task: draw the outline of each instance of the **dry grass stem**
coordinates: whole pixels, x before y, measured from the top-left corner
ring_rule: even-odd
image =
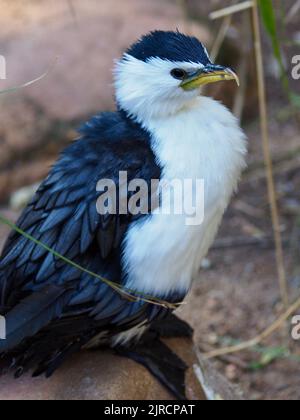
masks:
[[[271,209],[271,213],[276,249],[276,260],[279,279],[279,284],[282,300],[286,308],[288,307],[289,299],[286,275],[284,263],[284,259],[279,214],[274,177],[269,134],[267,105],[263,58],[258,7],[258,0],[255,0],[252,12],[255,47],[256,64],[257,68],[259,104],[261,127],[263,146],[264,159],[266,167],[266,173],[267,179],[269,200]]]
[[[265,330],[260,334],[254,338],[250,340],[234,346],[227,347],[206,353],[204,356],[207,359],[209,359],[235,353],[249,349],[259,345],[266,339],[273,335],[277,330],[284,326],[285,322],[300,308],[300,298],[299,298],[273,323]]]
[[[213,12],[209,15],[210,19],[214,20],[226,17],[227,16],[231,16],[236,13],[252,8],[254,4],[253,1],[244,1],[244,2],[234,5],[225,8],[217,11]]]

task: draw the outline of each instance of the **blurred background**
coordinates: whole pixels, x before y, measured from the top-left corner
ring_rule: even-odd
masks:
[[[253,337],[270,324],[282,311],[274,253],[274,245],[267,193],[258,114],[258,100],[251,24],[249,12],[235,15],[225,28],[226,36],[220,48],[215,44],[223,21],[210,21],[210,12],[238,2],[229,0],[212,0],[208,2],[197,0],[63,0],[0,0],[0,55],[6,59],[6,80],[0,80],[0,91],[28,82],[49,71],[43,79],[29,87],[0,95],[0,204],[2,213],[14,221],[35,187],[44,177],[62,149],[76,137],[76,128],[94,113],[114,109],[112,78],[113,63],[132,42],[142,34],[154,29],[176,29],[196,35],[208,48],[216,52],[218,64],[229,65],[237,70],[242,80],[242,87],[238,93],[234,84],[220,84],[206,92],[227,104],[238,115],[249,138],[249,151],[248,166],[239,191],[226,215],[216,243],[202,267],[187,304],[179,312],[195,329],[196,345],[205,352],[219,346],[238,343]],[[290,297],[292,302],[299,295],[300,281],[300,139],[299,134],[300,80],[292,77],[293,57],[300,56],[300,0],[273,0],[278,38],[275,39],[271,20],[266,19],[262,25],[264,61],[266,76],[272,150],[281,217],[281,224]],[[285,328],[281,329],[260,346],[245,352],[214,359],[213,363],[229,380],[238,385],[249,399],[300,399],[300,342],[293,341]],[[0,225],[0,244],[5,240],[8,231]],[[278,40],[281,45],[281,56],[275,53]]]

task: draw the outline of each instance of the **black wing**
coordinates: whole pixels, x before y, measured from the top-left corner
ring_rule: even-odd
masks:
[[[67,148],[42,185],[18,222],[20,228],[64,256],[87,269],[116,282],[122,282],[124,273],[121,264],[122,242],[129,225],[133,220],[132,215],[99,215],[96,208],[96,203],[99,193],[95,190],[99,180],[108,178],[118,183],[119,171],[127,171],[128,179],[141,178],[150,183],[151,178],[159,179],[160,171],[150,146],[148,135],[139,127],[118,114],[102,114],[85,125],[81,131],[82,137]],[[0,344],[0,352],[14,347],[27,337],[31,337],[43,328],[56,328],[55,334],[67,328],[73,334],[82,332],[82,328],[92,331],[102,325],[108,328],[117,327],[121,330],[126,322],[126,328],[144,320],[146,310],[148,319],[152,319],[158,312],[158,308],[138,302],[130,303],[104,283],[58,259],[42,247],[16,233],[12,233],[5,246],[0,264],[0,313],[7,315],[8,338]]]

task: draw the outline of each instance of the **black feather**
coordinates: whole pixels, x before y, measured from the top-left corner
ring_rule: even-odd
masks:
[[[96,204],[99,194],[96,188],[99,179],[112,179],[118,182],[119,172],[127,170],[129,180],[140,177],[150,184],[151,179],[159,179],[162,169],[158,166],[150,144],[149,134],[139,125],[128,119],[123,112],[113,113],[105,113],[95,117],[80,129],[82,138],[69,146],[63,153],[17,223],[19,227],[81,266],[122,285],[126,278],[122,265],[122,246],[127,230],[131,223],[146,216],[117,215],[100,216],[97,212]],[[50,252],[13,232],[4,247],[3,258],[0,262],[0,282],[1,312],[7,316],[8,326],[8,339],[0,343],[0,355],[6,354],[5,359],[14,358],[16,372],[18,376],[28,369],[35,368],[37,373],[51,374],[69,354],[81,347],[82,343],[103,331],[111,336],[145,321],[150,317],[160,316],[160,311],[151,311],[152,305],[144,302],[131,302],[101,281],[53,256]]]
[[[0,341],[0,352],[6,352],[22,342],[25,338],[33,336],[52,320],[60,316],[63,307],[64,306],[58,303],[62,303],[62,298],[66,296],[66,289],[52,285],[46,287],[40,291],[32,294],[26,298],[6,314],[6,332],[7,336],[5,340]]]
[[[211,63],[204,46],[197,38],[183,34],[179,32],[165,31],[154,31],[144,36],[140,40],[127,50],[127,54],[128,54],[140,60],[145,61],[155,57],[176,62],[190,62],[199,63],[206,65]]]

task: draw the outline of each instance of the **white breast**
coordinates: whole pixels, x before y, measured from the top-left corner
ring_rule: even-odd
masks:
[[[128,274],[127,287],[152,295],[166,295],[172,292],[186,292],[189,288],[192,280],[215,237],[224,212],[235,189],[245,163],[246,147],[246,139],[233,115],[222,105],[209,98],[199,97],[192,106],[169,118],[150,120],[145,125],[152,135],[154,151],[163,170],[163,178],[169,181],[175,179],[203,179],[205,191],[204,211],[204,222],[198,226],[187,226],[186,215],[165,215],[156,210],[152,216],[131,226],[128,232],[124,246],[124,267]]]

